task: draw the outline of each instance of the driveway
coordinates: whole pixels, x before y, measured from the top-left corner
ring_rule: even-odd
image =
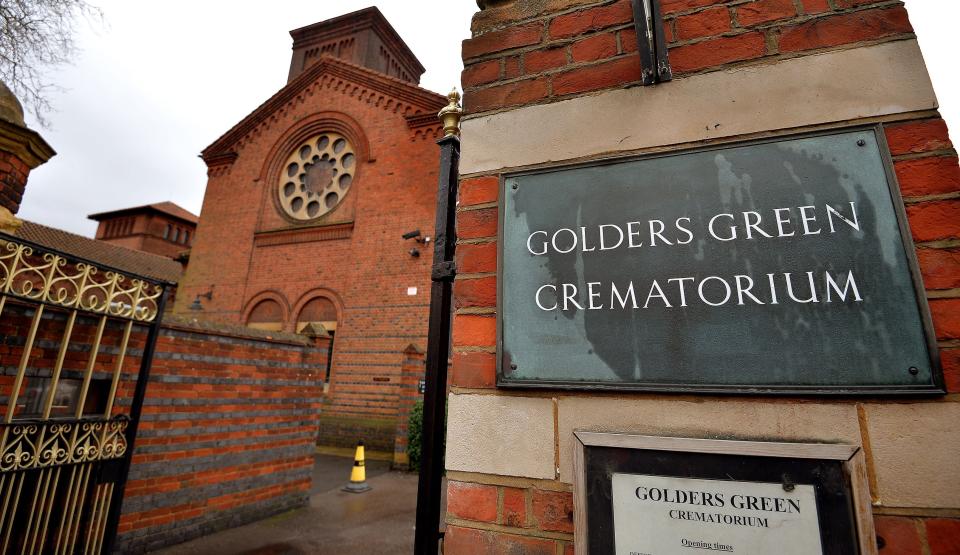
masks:
[[[367,482],[374,489],[362,494],[345,493],[339,490],[348,480],[353,460],[318,454],[309,506],[154,552],[164,555],[281,555],[362,553],[370,555],[412,553],[418,479],[417,474],[389,471],[389,463],[366,460]]]

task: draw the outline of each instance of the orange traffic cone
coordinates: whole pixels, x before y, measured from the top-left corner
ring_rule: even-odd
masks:
[[[356,450],[355,458],[350,477],[350,481],[342,490],[347,492],[356,493],[362,493],[373,489],[366,483],[365,474],[365,460],[363,440],[359,440]]]

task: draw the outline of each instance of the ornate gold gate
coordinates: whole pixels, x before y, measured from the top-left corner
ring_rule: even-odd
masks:
[[[0,444],[0,553],[48,553],[63,554],[108,552],[115,536],[123,490],[165,298],[163,282],[125,273],[46,248],[0,233],[0,393],[5,397]]]

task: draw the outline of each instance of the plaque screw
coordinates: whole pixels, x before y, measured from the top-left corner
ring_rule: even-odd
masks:
[[[518,185],[519,184],[515,183],[512,185],[512,189],[516,190],[518,189]]]
[[[510,367],[512,370],[516,370],[518,367],[516,363],[512,363],[510,366]]]
[[[862,139],[857,140],[857,144],[859,147],[863,147],[866,145],[866,141]]]
[[[911,366],[908,371],[912,375],[917,375],[919,374],[919,370],[917,367],[913,366]]]
[[[784,474],[782,477],[782,486],[784,491],[791,492],[795,490],[795,485],[792,480],[788,475]]]

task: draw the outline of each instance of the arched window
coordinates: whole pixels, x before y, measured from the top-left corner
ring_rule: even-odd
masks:
[[[337,312],[336,307],[332,301],[324,297],[316,297],[305,304],[298,314],[295,331],[299,333],[309,324],[321,325],[328,332],[335,333],[337,326]]]
[[[180,229],[178,227],[174,227],[176,228],[173,228],[172,242],[177,243],[179,238]]]
[[[170,237],[171,229],[171,225],[166,223],[163,234],[163,239],[167,241]]]
[[[183,233],[181,240],[181,244],[187,245],[189,241],[189,234],[190,236],[189,230],[184,230]]]
[[[272,299],[264,299],[256,304],[250,313],[247,322],[247,326],[256,329],[274,331],[279,331],[283,329],[283,310],[280,304],[276,301]]]

